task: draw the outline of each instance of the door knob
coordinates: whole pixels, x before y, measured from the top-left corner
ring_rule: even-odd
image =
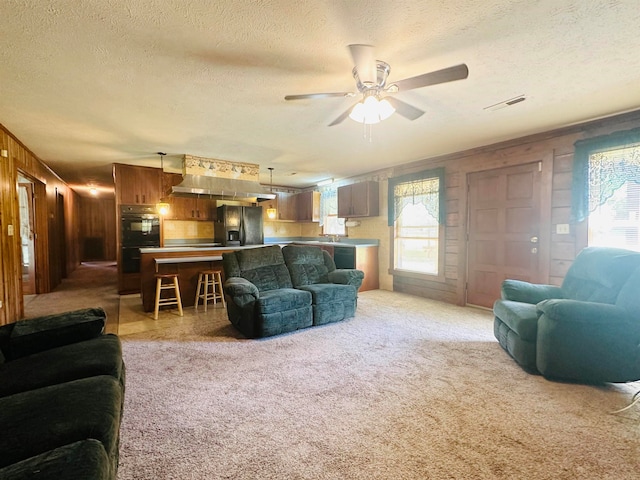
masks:
[[[536,236],[534,236],[530,238],[530,242],[533,243],[537,243],[538,241],[538,237]]]

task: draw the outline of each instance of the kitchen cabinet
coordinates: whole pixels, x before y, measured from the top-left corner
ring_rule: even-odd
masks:
[[[142,204],[149,205],[158,203],[163,194],[162,189],[162,172],[159,168],[135,166],[119,164],[114,164],[114,168],[113,172],[115,184],[116,200],[119,205],[131,205]]]
[[[343,218],[366,217],[375,216],[379,215],[379,191],[378,182],[371,181],[367,181],[339,187],[337,188],[338,207],[338,217]]]
[[[282,221],[292,222],[297,221],[297,194],[281,192],[274,192],[276,198],[272,200],[266,200],[259,203],[263,208],[263,218],[264,222]],[[267,209],[272,207],[276,209],[276,219],[269,219],[267,216]]]
[[[320,222],[320,192],[313,191],[301,192],[303,193],[296,194],[297,210],[297,220],[301,222]]]
[[[206,196],[188,195],[190,196],[165,196],[164,199],[170,205],[169,212],[164,218],[171,220],[215,220],[215,215],[216,201]],[[163,183],[169,191],[171,186],[178,185],[182,180],[182,175],[171,173],[164,173],[164,179]]]

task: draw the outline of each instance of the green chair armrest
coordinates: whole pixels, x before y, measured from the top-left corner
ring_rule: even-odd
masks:
[[[225,280],[223,289],[224,289],[225,294],[233,298],[242,296],[249,295],[257,299],[259,298],[259,291],[257,287],[252,283],[246,279],[241,277],[230,277]]]
[[[532,304],[537,304],[542,301],[547,299],[562,298],[563,296],[561,288],[553,285],[538,284],[534,284],[524,281],[507,279],[503,282],[501,288],[501,295],[502,299]]]
[[[357,289],[361,286],[364,276],[364,272],[360,270],[356,269],[338,269],[328,272],[328,279],[330,283],[339,284],[353,285]]]
[[[537,304],[536,308],[539,314],[544,314],[548,320],[578,324],[586,326],[591,325],[596,326],[601,325],[608,329],[613,328],[617,325],[627,326],[631,324],[631,317],[628,311],[615,305],[602,303],[563,299],[548,299]]]
[[[103,334],[106,322],[106,313],[101,307],[96,308],[89,308],[20,320],[16,322],[9,339],[11,355],[11,360],[54,348],[95,338]]]

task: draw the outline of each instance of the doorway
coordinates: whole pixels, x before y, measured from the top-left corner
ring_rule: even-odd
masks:
[[[541,195],[542,161],[468,174],[468,219],[466,304],[470,305],[491,308],[496,300],[500,298],[500,288],[503,280],[507,278],[535,282],[539,282],[541,269],[540,253]]]
[[[37,293],[36,284],[36,268],[35,245],[35,207],[34,186],[32,182],[19,173],[18,181],[19,216],[20,228],[21,256],[22,270],[22,285],[23,295],[31,295]]]

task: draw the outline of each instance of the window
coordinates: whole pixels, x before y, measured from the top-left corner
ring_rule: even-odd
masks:
[[[346,235],[345,223],[345,219],[337,217],[337,187],[332,185],[320,188],[321,195],[320,206],[320,219],[323,232],[324,235]]]
[[[389,181],[389,225],[393,227],[393,270],[432,275],[439,275],[441,268],[440,261],[441,255],[443,223],[443,179],[444,173],[443,169],[438,169],[391,179]]]
[[[608,246],[640,251],[640,146],[634,146],[590,154],[589,159],[589,204],[588,231],[588,246]]]

